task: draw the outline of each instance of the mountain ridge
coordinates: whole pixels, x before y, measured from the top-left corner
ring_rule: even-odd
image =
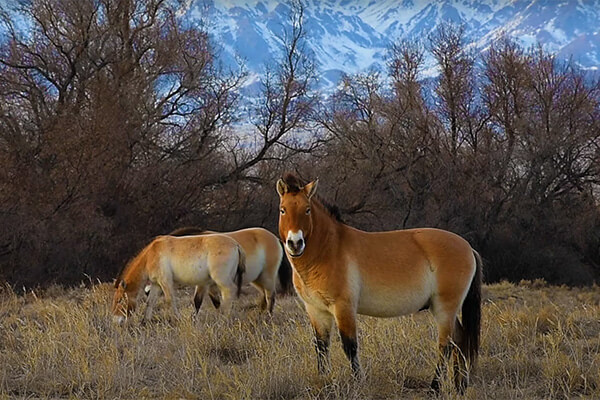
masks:
[[[308,50],[314,54],[325,85],[334,84],[342,73],[364,72],[370,69],[384,69],[386,51],[394,41],[404,39],[425,38],[443,21],[464,25],[466,43],[483,52],[499,36],[506,35],[526,47],[539,43],[547,50],[557,54],[559,58],[570,59],[582,68],[597,71],[600,66],[600,0],[566,0],[562,1],[540,0],[440,0],[431,1],[409,0],[398,1],[324,0],[304,1],[305,13],[304,25],[306,30]],[[186,16],[191,22],[207,25],[214,39],[222,48],[221,54],[225,64],[233,62],[237,56],[242,56],[251,74],[260,75],[264,70],[265,64],[277,59],[281,37],[285,28],[289,26],[290,7],[286,2],[246,0],[209,1],[193,0],[187,4]],[[432,61],[427,60],[425,75],[434,75]]]

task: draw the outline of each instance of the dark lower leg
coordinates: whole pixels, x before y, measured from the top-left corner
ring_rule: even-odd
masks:
[[[452,353],[452,347],[449,342],[440,349],[440,353],[433,380],[432,379],[431,387],[434,391],[439,392],[441,384],[442,379],[447,370],[447,362],[450,357]]]
[[[317,355],[318,370],[319,374],[327,374],[330,370],[329,350],[331,327],[332,329],[333,316],[328,312],[313,307],[306,303],[305,305],[310,321],[311,325],[314,331],[314,342]]]
[[[469,375],[466,360],[464,356],[461,351],[455,351],[453,355],[454,361],[454,382],[456,390],[461,394],[464,394],[468,385],[469,379]]]
[[[454,351],[453,357],[454,365],[454,381],[456,389],[460,394],[464,394],[468,385],[469,377],[469,373],[466,355],[467,355],[466,345],[462,325],[457,319],[455,325],[454,340],[458,345],[457,351]]]
[[[329,334],[320,335],[315,329],[315,347],[317,354],[317,362],[318,370],[319,374],[325,374],[329,372],[330,368],[329,357],[328,353],[329,347]]]
[[[221,305],[221,300],[220,293],[218,287],[214,286],[210,286],[208,294],[211,301],[215,309],[219,309]]]
[[[199,289],[200,288],[196,287],[193,302],[194,300],[194,306],[196,311],[196,315],[198,313],[201,307],[203,301],[203,297],[204,291]]]
[[[273,315],[273,311],[275,302],[275,292],[270,292],[269,294],[268,292],[269,298],[269,314]]]
[[[358,358],[358,346],[357,342],[356,337],[347,336],[342,332],[340,332],[344,352],[351,363],[353,374],[357,378],[360,374],[360,366]]]

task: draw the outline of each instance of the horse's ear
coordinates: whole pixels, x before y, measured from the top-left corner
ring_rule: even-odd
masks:
[[[126,289],[127,285],[125,281],[123,280],[121,280],[119,284],[119,285],[122,289]]]
[[[289,191],[289,187],[288,186],[283,180],[284,179],[278,179],[276,187],[277,187],[277,191],[280,197],[281,197]]]
[[[316,191],[318,184],[318,179],[317,179],[314,181],[309,183],[303,187],[303,190],[308,198],[310,200],[312,196],[316,193]]]

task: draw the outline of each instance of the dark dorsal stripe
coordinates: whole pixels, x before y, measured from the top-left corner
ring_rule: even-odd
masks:
[[[182,236],[199,235],[203,234],[207,232],[207,231],[208,230],[197,227],[193,227],[189,226],[191,227],[185,227],[179,228],[169,233],[168,235],[173,236]]]

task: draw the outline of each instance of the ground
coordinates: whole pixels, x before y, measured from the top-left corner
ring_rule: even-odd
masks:
[[[359,355],[366,375],[361,381],[354,380],[337,335],[333,337],[331,349],[332,372],[323,378],[317,374],[311,330],[300,300],[296,296],[278,297],[273,318],[255,308],[256,292],[247,287],[230,316],[221,315],[206,299],[197,318],[193,318],[192,291],[184,288],[177,293],[182,319],[174,319],[167,308],[159,306],[151,323],[140,325],[143,307],[122,327],[112,324],[109,307],[113,291],[111,284],[99,283],[71,289],[58,287],[20,294],[5,286],[0,291],[0,398],[177,398],[222,399],[421,399],[436,398],[429,388],[436,360],[435,327],[429,312],[392,319],[359,317]],[[479,364],[465,399],[499,399],[600,398],[600,289],[596,286],[578,289],[550,286],[537,282],[503,283],[484,286],[481,347]],[[440,398],[459,398],[449,383],[445,381]]]

